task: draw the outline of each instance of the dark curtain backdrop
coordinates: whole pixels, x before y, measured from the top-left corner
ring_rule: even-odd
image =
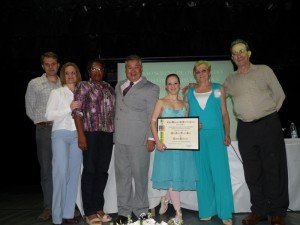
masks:
[[[72,1],[68,0],[36,1],[28,0],[22,1],[6,0],[1,3],[0,10],[0,23],[2,32],[0,45],[1,53],[0,71],[2,76],[1,109],[2,126],[1,171],[1,177],[5,184],[39,184],[39,168],[36,155],[34,131],[34,126],[25,113],[24,97],[28,81],[42,74],[39,59],[40,55],[47,51],[55,51],[59,56],[62,64],[68,61],[72,61],[78,64],[83,74],[88,60],[95,57],[104,58],[107,63],[108,79],[114,86],[116,74],[116,61],[123,61],[128,54],[138,54],[143,57],[161,57],[165,59],[171,59],[175,57],[185,59],[230,59],[229,50],[230,42],[237,38],[242,38],[249,42],[252,52],[252,63],[267,64],[274,70],[287,95],[286,100],[280,112],[280,117],[284,128],[288,128],[291,121],[295,122],[300,134],[300,113],[298,105],[299,99],[298,86],[300,48],[299,43],[299,8],[294,0],[251,0],[239,1],[231,0],[195,1],[147,0],[142,1],[128,0],[106,0]],[[284,133],[289,138],[289,128]]]

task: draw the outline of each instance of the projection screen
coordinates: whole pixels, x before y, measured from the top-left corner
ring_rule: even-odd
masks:
[[[165,89],[165,78],[168,74],[172,73],[176,73],[180,78],[182,87],[190,83],[194,83],[195,81],[193,74],[193,68],[195,61],[180,61],[178,62],[143,62],[143,75],[150,81],[156,84],[160,87],[160,98],[166,94]],[[211,65],[211,78],[212,82],[223,83],[225,79],[233,70],[233,66],[231,60],[210,61],[208,60]],[[233,108],[231,99],[227,97],[227,105],[230,118],[230,134],[232,140],[236,140],[236,129],[237,123],[233,112]],[[122,80],[126,78],[125,72],[125,68],[124,63],[118,63],[118,81]]]

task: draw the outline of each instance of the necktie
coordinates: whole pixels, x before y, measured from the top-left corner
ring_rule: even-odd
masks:
[[[129,90],[133,85],[135,83],[131,82],[130,81],[130,85],[126,87],[123,91],[123,96],[125,96]]]

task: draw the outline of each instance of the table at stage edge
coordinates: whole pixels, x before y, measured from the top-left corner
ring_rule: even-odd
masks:
[[[232,141],[232,146],[227,147],[231,174],[232,187],[234,198],[234,207],[236,213],[243,212],[250,212],[250,197],[248,188],[245,181],[242,162],[240,160],[240,154],[238,148],[238,141]],[[299,190],[300,182],[300,138],[295,139],[285,139],[288,165],[289,187],[289,196],[290,202],[289,209],[296,211],[300,211],[300,194]],[[107,184],[104,193],[105,200],[104,211],[107,213],[117,213],[117,200],[114,161],[114,153],[112,156],[108,173],[109,174]],[[181,207],[192,210],[198,210],[196,191],[183,191],[180,193],[181,199]],[[153,208],[159,205],[161,196],[165,195],[166,191],[153,189],[151,180],[149,179],[148,192],[149,204],[149,208]],[[76,203],[83,216],[84,215],[81,196],[81,186],[79,181],[77,201]],[[150,179],[152,172],[152,166],[155,152],[152,152],[150,162],[149,177]]]

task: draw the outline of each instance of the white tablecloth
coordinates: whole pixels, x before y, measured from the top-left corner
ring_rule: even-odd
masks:
[[[228,153],[231,175],[232,187],[233,191],[235,212],[250,212],[250,197],[248,188],[245,181],[242,163],[239,159],[240,156],[237,141],[233,141],[232,146],[228,147]],[[300,138],[296,139],[285,139],[287,154],[289,182],[289,193],[290,203],[289,208],[295,211],[300,211],[300,193],[299,189],[300,185]],[[104,193],[105,200],[104,211],[107,213],[118,213],[117,204],[116,185],[114,167],[114,156],[112,155],[110,166],[108,171],[109,175],[106,187]],[[181,194],[181,206],[184,208],[194,210],[198,210],[196,191],[183,191]],[[149,201],[149,208],[153,208],[159,205],[161,196],[165,195],[166,191],[160,191],[152,188],[152,183],[149,179],[148,193]],[[78,207],[84,216],[81,197],[81,187],[79,181],[77,203]],[[151,155],[149,178],[152,172],[152,167],[154,152]]]

